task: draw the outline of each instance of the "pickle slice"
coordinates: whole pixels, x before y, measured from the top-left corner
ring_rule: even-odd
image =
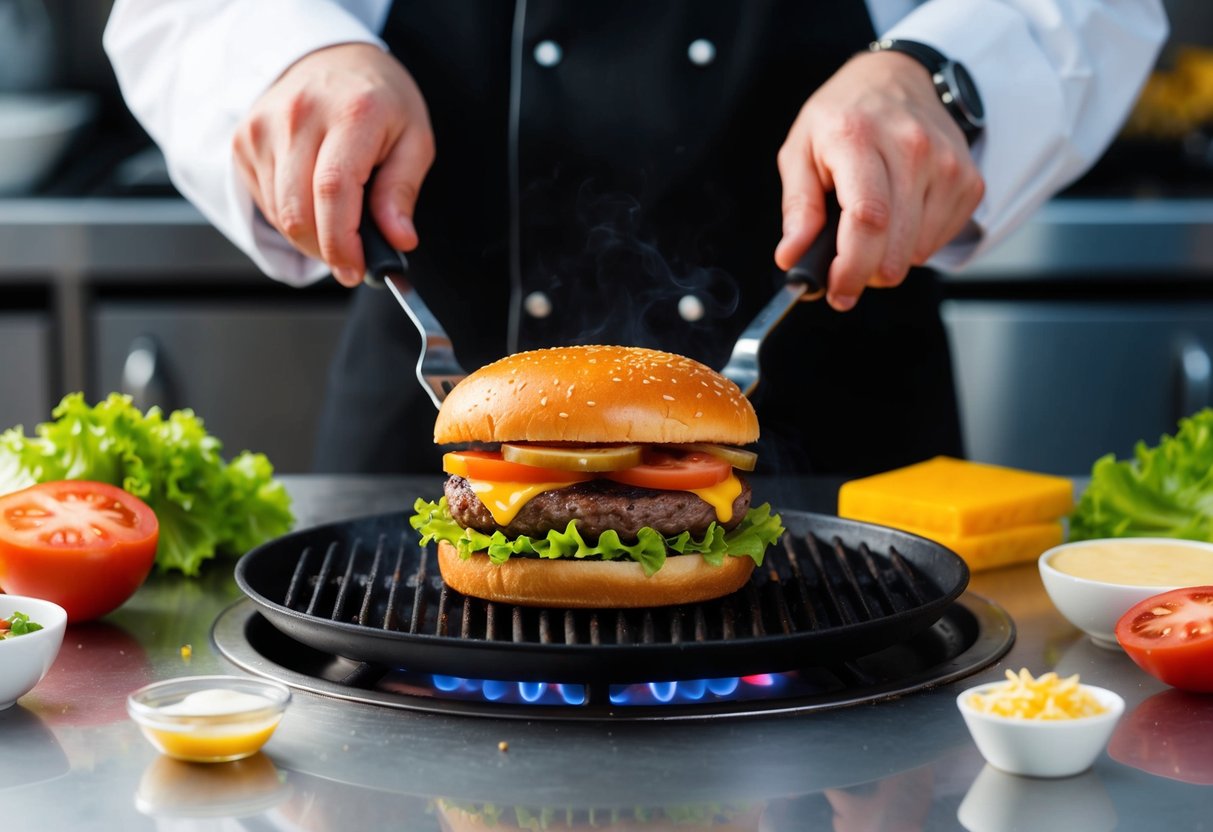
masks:
[[[538,445],[502,443],[501,452],[504,459],[511,462],[545,468],[567,471],[598,472],[615,471],[636,466],[642,462],[642,445],[600,446],[581,446],[557,447]]]
[[[676,448],[692,451],[699,451],[728,461],[733,467],[745,471],[753,471],[756,466],[757,456],[754,452],[731,446],[706,443],[677,444]]]

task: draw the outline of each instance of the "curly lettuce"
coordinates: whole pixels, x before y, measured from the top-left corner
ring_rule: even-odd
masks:
[[[155,406],[142,414],[127,396],[115,394],[91,407],[80,392],[66,396],[53,412],[53,421],[37,425],[34,436],[26,436],[19,426],[0,434],[0,495],[37,483],[68,479],[100,481],[118,486],[145,501],[158,517],[160,533],[156,562],[161,570],[177,570],[189,576],[197,575],[203,563],[220,553],[241,554],[261,542],[289,531],[294,522],[288,493],[273,477],[273,468],[264,455],[243,452],[229,463],[222,458],[220,441],[207,433],[202,421],[190,410],[174,411],[166,416]]]
[[[1132,459],[1119,461],[1111,453],[1094,462],[1090,484],[1084,491],[1070,520],[1070,539],[1075,540],[1108,537],[1168,537],[1213,541],[1213,409],[1205,409],[1181,421],[1175,436],[1164,435],[1157,446],[1151,447],[1139,441]]]
[[[600,558],[607,561],[624,558],[639,562],[650,577],[664,566],[669,550],[679,554],[698,554],[715,567],[722,565],[726,556],[749,557],[761,567],[766,548],[778,539],[784,530],[779,515],[772,515],[769,503],[750,509],[737,527],[729,532],[713,521],[698,541],[687,531],[670,538],[647,526],[639,530],[637,542],[625,545],[614,530],[605,531],[594,544],[586,541],[578,531],[576,520],[570,520],[564,530],[550,530],[545,537],[537,539],[526,536],[508,538],[500,530],[489,534],[462,527],[451,517],[446,497],[442,497],[437,503],[420,498],[415,503],[410,525],[419,532],[422,546],[434,541],[445,541],[455,546],[462,558],[469,558],[473,553],[485,552],[493,563],[502,564],[515,555],[545,558]]]

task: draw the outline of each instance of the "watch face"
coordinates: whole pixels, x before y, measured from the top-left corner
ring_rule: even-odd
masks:
[[[975,84],[970,75],[963,65],[958,63],[953,63],[952,68],[957,96],[961,105],[966,111],[975,125],[980,125],[984,120],[984,108]]]

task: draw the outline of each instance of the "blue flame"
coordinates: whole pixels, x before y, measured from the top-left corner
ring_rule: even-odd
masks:
[[[556,687],[565,704],[572,705],[581,705],[585,703],[586,699],[585,687],[581,685],[557,684]]]
[[[733,695],[739,687],[740,679],[736,677],[728,677],[726,678],[712,679],[706,680],[706,687],[714,696],[721,697],[727,697]]]
[[[755,674],[751,676],[629,684],[609,686],[607,693],[611,704],[617,706],[643,706],[767,698],[787,688],[795,674]],[[454,698],[518,704],[522,703],[555,706],[579,706],[588,703],[589,693],[585,686],[576,684],[535,682],[514,682],[472,679],[433,674],[430,678],[434,690],[441,695],[449,695]]]
[[[486,680],[483,685],[483,693],[486,699],[490,701],[498,701],[505,697],[509,691],[509,687],[508,683],[494,680]]]
[[[432,678],[434,687],[443,692],[452,692],[457,690],[461,687],[462,680],[456,677],[435,675]]]
[[[538,702],[543,695],[547,688],[547,683],[539,682],[520,682],[518,685],[518,691],[523,700],[529,703],[533,703]]]

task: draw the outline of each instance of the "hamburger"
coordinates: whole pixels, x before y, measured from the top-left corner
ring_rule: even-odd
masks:
[[[453,389],[438,411],[434,441],[469,448],[444,454],[445,494],[437,503],[418,499],[411,522],[425,544],[437,541],[439,568],[448,587],[469,596],[521,605],[569,607],[647,607],[702,601],[726,595],[742,587],[784,527],[768,505],[754,507],[744,472],[755,467],[756,454],[739,447],[756,441],[760,432],[754,408],[733,383],[697,361],[661,351],[613,346],[579,346],[517,353],[473,372]]]

